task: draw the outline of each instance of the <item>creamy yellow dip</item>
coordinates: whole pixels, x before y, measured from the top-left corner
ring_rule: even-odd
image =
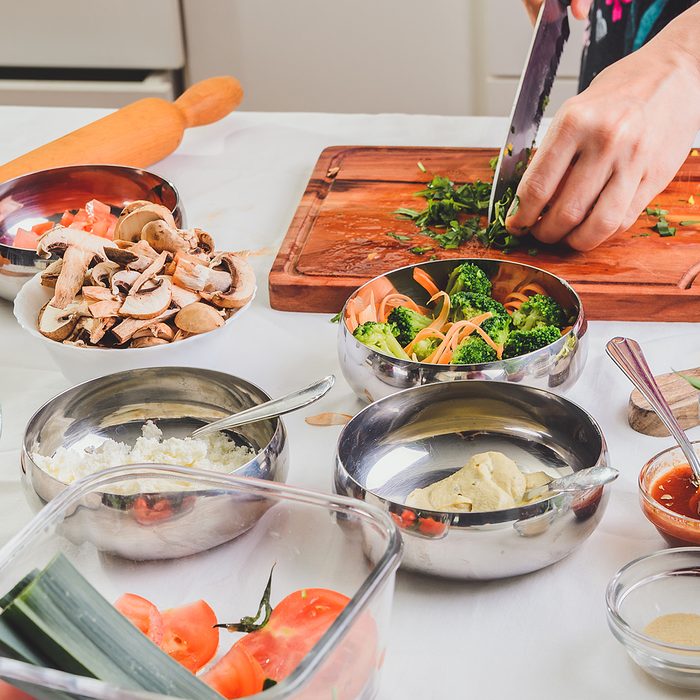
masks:
[[[499,452],[486,452],[473,456],[465,466],[450,476],[424,488],[415,489],[409,495],[405,504],[420,509],[453,512],[485,512],[510,508],[523,504],[523,496],[528,489],[543,485],[551,481],[551,477],[543,472],[523,473],[511,459]]]
[[[648,636],[669,644],[693,647],[700,647],[700,615],[689,613],[673,613],[657,617],[644,628],[644,633]]]

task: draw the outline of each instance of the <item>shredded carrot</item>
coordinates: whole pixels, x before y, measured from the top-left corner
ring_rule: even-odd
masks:
[[[506,296],[506,303],[513,301],[518,301],[522,303],[528,301],[528,297],[524,294],[516,292],[513,292]]]
[[[530,283],[521,287],[519,291],[523,294],[531,293],[532,294],[539,294],[546,295],[547,293],[541,285],[534,283]]]
[[[404,348],[405,352],[410,355],[412,354],[416,344],[425,339],[433,337],[438,338],[443,341],[445,340],[445,334],[437,329],[428,328],[424,328],[416,334],[415,338]]]
[[[434,280],[430,275],[420,268],[414,268],[413,275],[414,280],[427,291],[429,295],[433,298],[440,292]]]
[[[450,309],[450,297],[445,291],[438,291],[431,297],[430,302],[436,301],[441,296],[443,300],[443,304],[439,314],[435,319],[428,327],[429,328],[441,329],[448,320]]]
[[[360,311],[358,315],[358,321],[360,325],[367,322],[377,322],[377,313],[374,298],[373,292],[370,292],[370,297],[369,301],[363,310]]]
[[[377,314],[378,320],[385,323],[391,310],[388,307],[394,308],[398,306],[404,306],[418,313],[425,315],[423,310],[409,297],[403,294],[394,293],[396,294],[390,294],[384,297],[379,304]]]
[[[562,336],[567,334],[568,332],[572,330],[573,327],[572,326],[568,326],[561,330],[561,334]]]
[[[452,354],[456,348],[458,343],[455,341],[462,330],[466,328],[470,328],[469,334],[476,329],[481,330],[477,324],[481,323],[493,316],[489,311],[476,317],[469,321],[460,321],[452,324],[443,341],[430,356],[425,361],[440,364],[448,364],[443,361],[446,355],[451,359]]]

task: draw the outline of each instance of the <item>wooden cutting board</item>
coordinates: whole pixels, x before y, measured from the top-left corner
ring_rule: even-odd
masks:
[[[493,177],[488,161],[498,152],[494,149],[339,146],[323,150],[270,273],[270,298],[273,308],[286,311],[337,312],[354,289],[376,275],[429,258],[433,253],[439,258],[476,257],[503,257],[502,253],[485,249],[477,243],[468,243],[456,250],[442,250],[429,238],[417,234],[412,222],[397,220],[393,213],[398,207],[423,208],[426,201],[414,196],[435,173],[445,175],[459,183]],[[650,229],[657,220],[643,213],[635,226],[588,253],[576,253],[562,246],[545,246],[530,240],[506,258],[538,266],[566,278],[582,296],[589,319],[679,321],[700,319],[700,226],[679,227],[674,237],[663,238]],[[700,157],[690,155],[669,188],[652,202],[668,212],[670,226],[682,220],[700,220]],[[419,245],[433,245],[436,249],[421,257],[407,249]],[[411,242],[400,242],[386,235],[390,231],[411,236]],[[428,172],[423,174],[416,165],[422,161]],[[534,246],[539,250],[535,257],[527,252]],[[687,201],[692,194],[697,202],[692,205]]]

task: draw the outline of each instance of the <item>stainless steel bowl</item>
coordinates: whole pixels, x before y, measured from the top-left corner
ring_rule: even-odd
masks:
[[[203,369],[176,367],[160,367],[116,373],[83,383],[56,396],[39,409],[28,422],[22,446],[21,463],[27,495],[32,504],[42,506],[67,487],[38,466],[31,454],[53,455],[59,447],[98,445],[107,437],[133,444],[146,420],[154,419],[166,437],[183,437],[204,423],[259,404],[270,399],[264,391],[245,380],[223,373]],[[161,559],[185,556],[208,549],[231,539],[248,530],[269,507],[269,501],[219,493],[215,489],[195,492],[184,487],[180,490],[124,495],[106,493],[86,499],[81,526],[87,529],[100,549],[133,559]],[[235,441],[252,449],[256,455],[236,471],[235,475],[284,482],[289,471],[286,432],[281,419],[271,419],[240,427],[229,434]]]
[[[608,464],[607,447],[600,428],[589,414],[568,400],[543,390],[509,383],[482,381],[460,381],[411,388],[383,399],[365,408],[346,425],[340,436],[336,455],[335,492],[352,496],[388,509],[402,532],[404,543],[404,568],[432,575],[461,579],[488,580],[533,572],[564,558],[593,532],[604,513],[609,493],[602,487],[572,494],[561,494],[521,507],[492,512],[454,513],[419,510],[403,505],[409,492],[444,478],[464,465],[472,455],[486,451],[500,451],[513,459],[524,472],[550,468],[562,475],[588,467]]]
[[[487,273],[492,282],[494,297],[500,300],[516,288],[527,283],[538,283],[575,317],[571,330],[554,343],[540,350],[517,358],[474,365],[438,365],[401,360],[372,350],[355,339],[344,322],[339,323],[338,354],[343,374],[357,395],[363,400],[371,402],[406,388],[430,383],[469,379],[482,379],[515,382],[541,388],[556,388],[562,392],[571,387],[581,375],[587,355],[587,323],[580,297],[566,281],[544,270],[518,262],[488,259],[457,259],[421,263],[396,270],[375,278],[358,289],[347,302],[359,296],[368,300],[373,291],[376,299],[393,290],[408,295],[421,305],[428,302],[428,293],[412,279],[414,268],[422,268],[434,278],[439,288],[443,289],[452,270],[459,264],[470,262],[477,264]]]
[[[116,214],[129,202],[141,199],[155,202],[170,208],[179,227],[184,225],[184,213],[177,190],[171,183],[156,174],[137,168],[109,165],[82,165],[49,169],[18,177],[0,184],[0,297],[12,301],[23,284],[39,271],[43,270],[50,261],[38,257],[35,251],[13,247],[10,243],[17,226],[29,229],[34,224],[49,220],[58,220],[65,210],[83,207],[93,197],[111,206]]]

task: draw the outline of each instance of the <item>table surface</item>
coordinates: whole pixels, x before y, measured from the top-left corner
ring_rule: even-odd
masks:
[[[608,580],[626,561],[664,547],[663,541],[642,514],[637,501],[636,480],[641,464],[672,441],[638,435],[626,425],[626,405],[631,387],[604,354],[604,341],[615,335],[627,335],[640,340],[656,373],[698,365],[700,336],[693,324],[590,323],[590,356],[583,376],[568,396],[592,413],[602,426],[610,447],[611,464],[622,470],[603,520],[596,533],[565,561],[528,576],[487,583],[454,582],[398,573],[389,646],[379,697],[384,700],[459,698],[476,693],[485,698],[619,698],[685,698],[692,694],[662,686],[639,670],[607,630],[603,593]],[[507,124],[504,119],[436,116],[236,113],[214,125],[190,131],[177,153],[152,168],[176,183],[185,202],[189,221],[213,233],[220,249],[267,249],[253,261],[261,286],[252,310],[236,323],[242,339],[252,330],[260,341],[248,352],[240,347],[233,364],[224,351],[206,361],[209,366],[243,376],[277,396],[333,372],[339,377],[335,389],[318,405],[287,417],[291,451],[290,484],[330,491],[334,449],[340,427],[309,427],[303,416],[324,411],[354,413],[362,407],[340,375],[335,348],[336,329],[327,315],[289,314],[269,309],[266,277],[320,151],[329,145],[350,144],[497,147]],[[19,447],[27,419],[46,400],[69,386],[38,342],[24,334],[15,323],[10,303],[0,301],[2,435],[0,439],[0,545],[17,532],[31,517],[20,486]],[[101,116],[103,110],[0,107],[0,163]],[[690,436],[700,440],[697,429]]]

